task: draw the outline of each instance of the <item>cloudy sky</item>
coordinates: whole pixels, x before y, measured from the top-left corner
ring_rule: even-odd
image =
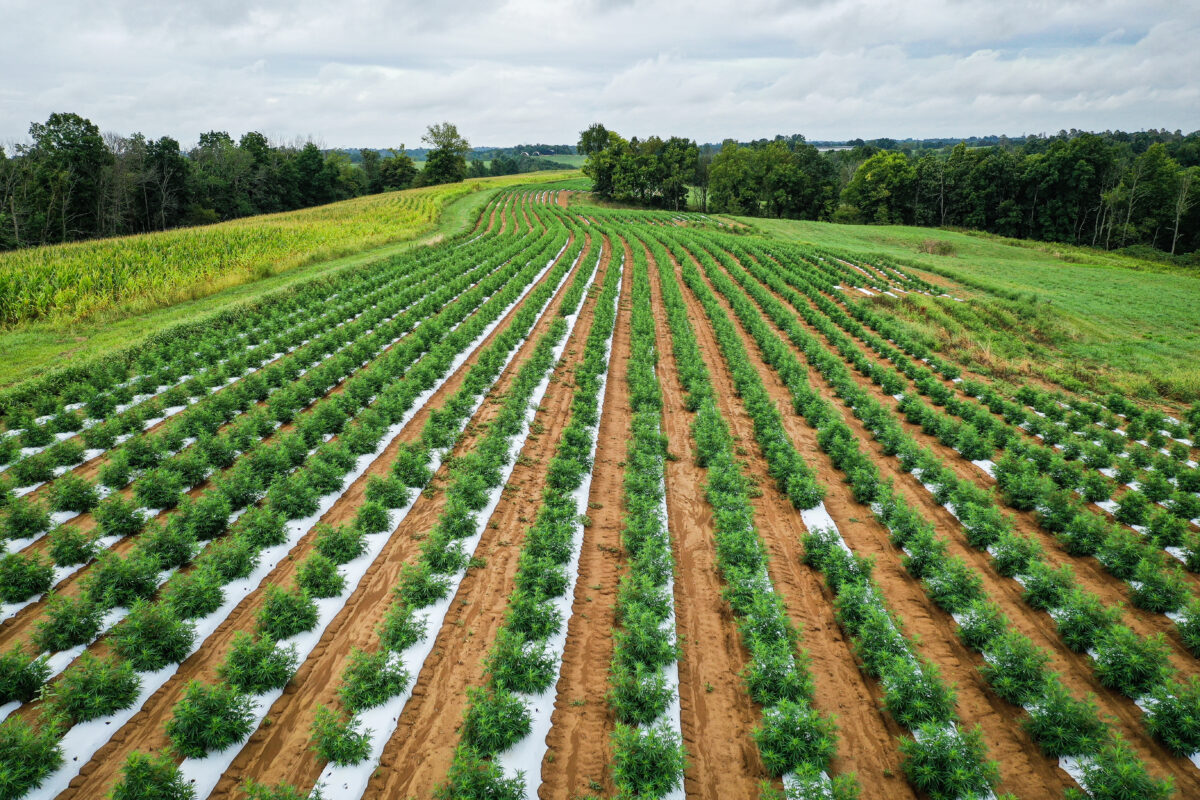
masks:
[[[187,145],[203,130],[259,130],[278,140],[310,136],[327,146],[416,146],[427,123],[450,119],[474,145],[576,141],[579,130],[598,120],[626,135],[677,134],[705,141],[801,132],[811,139],[952,136],[1086,129],[1200,129],[1200,4],[1193,0],[1090,0],[1083,2],[980,0],[761,0],[666,2],[655,0],[515,0],[511,2],[372,0],[3,0],[0,23],[0,142],[25,141],[29,123],[57,111],[75,111],[109,131],[174,136]]]

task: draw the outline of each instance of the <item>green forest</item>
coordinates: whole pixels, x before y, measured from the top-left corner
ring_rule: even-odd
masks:
[[[850,223],[898,224],[974,229],[1006,236],[1115,249],[1154,249],[1156,257],[1188,255],[1184,263],[1197,263],[1196,251],[1200,249],[1200,130],[1186,135],[1164,131],[1091,133],[1074,131],[972,148],[963,142],[931,149],[887,140],[822,151],[798,135],[744,143],[728,140],[720,145],[700,145],[680,137],[625,138],[597,123],[581,133],[579,152],[589,157],[584,169],[601,198],[677,210],[686,208],[751,216],[817,220]]]

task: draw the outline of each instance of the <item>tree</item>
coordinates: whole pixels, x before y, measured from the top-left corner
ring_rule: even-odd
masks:
[[[384,190],[397,190],[409,188],[414,182],[418,174],[418,169],[402,144],[398,150],[390,149],[390,157],[383,160],[380,165],[380,177]]]
[[[145,171],[147,187],[147,212],[153,213],[152,224],[164,230],[178,224],[182,210],[187,204],[187,183],[189,163],[181,151],[179,143],[173,138],[165,136],[146,145]]]
[[[383,184],[379,168],[380,158],[378,151],[364,148],[359,150],[362,163],[362,170],[365,176],[366,184],[366,193],[375,194],[382,192]]]
[[[884,151],[872,156],[859,166],[850,182],[842,192],[842,203],[856,207],[864,220],[882,224],[903,224],[912,221],[914,190],[916,179],[916,171],[904,154]]]
[[[455,125],[449,122],[429,126],[421,140],[433,149],[426,156],[426,165],[421,174],[421,185],[434,185],[461,181],[465,178],[467,170],[466,157],[471,151],[469,142],[460,135]]]
[[[72,113],[52,113],[45,124],[33,123],[28,130],[34,142],[28,153],[33,169],[34,197],[30,199],[39,211],[35,219],[36,236],[41,242],[63,241],[93,235],[98,231],[105,169],[113,163],[113,157],[98,129],[91,121]]]
[[[1196,203],[1198,198],[1195,189],[1198,182],[1197,178],[1200,173],[1200,168],[1192,167],[1179,172],[1174,207],[1174,221],[1170,252],[1174,256],[1180,237],[1180,221]]]

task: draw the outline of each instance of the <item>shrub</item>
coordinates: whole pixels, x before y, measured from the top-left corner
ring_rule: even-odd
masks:
[[[128,484],[132,475],[132,469],[127,454],[122,450],[111,454],[107,461],[100,467],[98,475],[99,482],[110,489],[116,491]]]
[[[1043,693],[1047,677],[1046,665],[1049,661],[1049,654],[1036,646],[1028,637],[1011,629],[993,640],[987,653],[987,662],[980,668],[985,678],[1001,698],[1016,705],[1022,705],[1036,700]]]
[[[369,500],[359,508],[354,522],[355,527],[366,534],[381,533],[388,530],[391,526],[387,510],[383,505]]]
[[[281,544],[287,540],[286,522],[281,515],[266,507],[254,507],[247,511],[239,520],[238,530],[256,550],[260,550]]]
[[[29,658],[24,651],[22,645],[18,644],[0,657],[0,704],[16,701],[24,703],[35,698],[50,674],[50,668],[45,659],[40,657]]]
[[[1096,554],[1112,531],[1113,526],[1099,515],[1087,512],[1082,512],[1075,515],[1058,537],[1064,548],[1072,556],[1083,556]]]
[[[215,541],[206,548],[197,560],[197,567],[209,567],[218,575],[220,580],[224,583],[249,576],[259,563],[259,552],[247,538],[240,535],[232,535]]]
[[[122,768],[122,777],[115,783],[111,792],[111,800],[195,800],[195,791],[182,774],[169,752],[162,752],[153,755],[134,751],[127,758]]]
[[[1161,633],[1143,639],[1125,625],[1113,625],[1096,636],[1093,656],[1095,671],[1101,683],[1107,687],[1121,692],[1133,698],[1138,698],[1163,681],[1169,673],[1168,653],[1170,648]]]
[[[1186,521],[1181,519],[1164,509],[1157,509],[1150,516],[1147,533],[1158,547],[1177,547],[1182,545],[1189,529]]]
[[[1124,528],[1114,527],[1096,553],[1096,557],[1113,576],[1121,580],[1130,580],[1137,565],[1148,552],[1147,544],[1139,535]]]
[[[179,663],[190,654],[195,635],[194,625],[182,620],[166,605],[149,603],[139,599],[134,604],[127,618],[112,631],[111,638],[114,651],[141,672],[152,672],[172,663]]]
[[[359,732],[357,720],[343,721],[337,713],[326,706],[320,705],[317,709],[311,729],[312,748],[320,757],[339,766],[346,766],[359,763],[370,755],[370,730]]]
[[[884,663],[880,674],[885,694],[885,706],[894,719],[907,729],[914,729],[921,723],[935,721],[946,723],[954,719],[955,692],[941,681],[937,667],[930,662],[922,660],[918,663],[904,658],[890,657]]]
[[[7,512],[3,520],[2,534],[3,538],[12,540],[29,538],[48,530],[51,523],[49,513],[42,504],[26,497],[17,497],[9,501],[7,505]]]
[[[408,563],[401,570],[397,594],[404,603],[415,608],[423,608],[432,604],[445,597],[449,591],[449,577],[435,573],[428,564],[421,562],[416,564]]]
[[[352,526],[342,525],[335,528],[322,522],[318,527],[314,545],[317,551],[328,558],[336,564],[344,564],[366,553],[367,546],[362,529]]]
[[[352,713],[380,705],[404,691],[411,678],[400,660],[387,650],[369,653],[354,647],[350,655],[348,664],[342,674],[342,684],[339,690],[339,695],[345,707]]]
[[[506,749],[526,736],[532,728],[529,711],[522,700],[503,688],[489,688],[472,687],[467,689],[468,705],[462,729],[463,741],[483,755],[493,755]]]
[[[640,729],[618,723],[611,737],[613,765],[613,779],[622,797],[662,797],[680,785],[686,765],[686,753],[678,734],[663,723]]]
[[[365,490],[366,499],[387,509],[396,509],[404,507],[408,502],[410,493],[402,480],[394,475],[386,477],[371,475],[368,480]]]
[[[49,590],[53,581],[54,573],[53,565],[42,558],[39,554],[27,555],[20,553],[9,553],[0,558],[0,601],[7,603],[19,603]]]
[[[673,662],[678,658],[678,650],[672,631],[663,629],[660,624],[660,618],[647,608],[626,611],[623,627],[614,632],[614,650],[619,658],[626,661],[637,661],[652,666],[664,666]]]
[[[298,567],[296,581],[297,585],[314,598],[325,598],[337,596],[342,592],[345,586],[345,577],[338,572],[337,565],[319,552],[314,552]]]
[[[172,469],[160,467],[148,471],[134,483],[134,495],[140,505],[146,508],[155,509],[173,508],[179,503],[182,495],[183,481],[178,472]]]
[[[1107,727],[1092,696],[1084,700],[1075,699],[1057,678],[1047,681],[1044,696],[1030,706],[1029,715],[1021,724],[1047,756],[1054,758],[1065,756],[1082,756],[1095,752],[1104,740],[1107,732]]]
[[[630,665],[615,661],[612,665],[609,678],[610,689],[605,697],[619,722],[632,725],[646,725],[658,718],[666,709],[674,694],[674,687],[669,685],[662,670],[637,663]]]
[[[102,536],[119,538],[133,535],[142,530],[147,520],[138,509],[134,502],[126,500],[121,494],[113,494],[101,502],[96,508],[93,513],[97,523],[97,529]]]
[[[0,788],[6,797],[20,798],[41,783],[63,763],[63,753],[58,736],[53,726],[45,725],[36,728],[17,716],[10,716],[0,724]]]
[[[434,797],[438,800],[522,800],[526,797],[524,777],[506,778],[500,765],[483,757],[473,748],[466,744],[459,744],[445,782],[436,787]]]
[[[61,678],[48,690],[47,701],[54,712],[63,714],[73,724],[111,715],[117,711],[131,706],[138,694],[141,678],[134,672],[133,665],[127,661],[117,661],[111,658],[101,659],[86,651],[74,665],[64,672]]]
[[[181,619],[199,619],[217,610],[224,601],[224,592],[220,577],[210,565],[205,565],[186,573],[178,573],[171,578],[165,586],[163,592],[163,599]]]
[[[257,615],[257,629],[259,633],[276,641],[283,640],[312,629],[318,622],[318,608],[306,591],[298,588],[288,591],[277,585],[269,584],[266,590],[262,605]]]
[[[225,531],[233,510],[231,502],[223,492],[211,491],[201,495],[196,501],[185,500],[178,514],[186,521],[187,527],[196,540],[203,541],[211,540]]]
[[[186,526],[178,523],[177,518],[173,518],[166,526],[155,523],[140,537],[135,549],[136,553],[143,554],[154,561],[159,570],[169,570],[177,568],[191,561],[197,550],[197,543],[194,535]]]
[[[1036,539],[1030,536],[1025,536],[1015,533],[1008,532],[998,538],[995,544],[989,549],[992,555],[997,572],[1006,577],[1012,577],[1027,570],[1031,561],[1042,558],[1042,548]]]
[[[1122,612],[1120,606],[1112,607],[1105,604],[1095,595],[1077,588],[1065,598],[1062,607],[1054,614],[1059,634],[1065,645],[1075,652],[1083,653],[1093,647],[1097,634],[1120,621]]]
[[[1182,614],[1182,618],[1177,621],[1177,629],[1186,648],[1194,655],[1200,657],[1200,598],[1192,597],[1185,606]]]
[[[965,645],[978,652],[987,650],[993,640],[1009,627],[1009,622],[996,605],[989,600],[981,599],[970,604],[960,612],[958,618],[959,626],[958,635]]]
[[[1123,800],[1128,797],[1140,800],[1168,800],[1174,791],[1170,779],[1160,780],[1153,777],[1145,771],[1145,767],[1135,752],[1119,734],[1114,734],[1100,750],[1082,764],[1083,772],[1080,782],[1090,797],[1096,800]]]
[[[1159,685],[1151,690],[1146,724],[1151,734],[1165,744],[1175,756],[1187,757],[1200,750],[1200,678],[1193,676],[1185,684],[1172,680]]]
[[[1114,515],[1117,521],[1130,525],[1143,525],[1147,520],[1151,504],[1144,494],[1135,490],[1128,490],[1118,501],[1118,508]]]
[[[807,764],[825,768],[836,750],[836,727],[832,720],[821,715],[806,702],[784,700],[776,706],[764,710],[762,724],[753,730],[752,737],[757,745],[765,767],[770,774],[780,776]]]
[[[313,515],[319,509],[319,495],[303,473],[297,472],[273,483],[268,491],[268,503],[270,508],[290,520],[299,519]]]
[[[957,800],[965,797],[986,796],[998,782],[999,776],[995,763],[986,760],[986,748],[979,726],[966,732],[938,723],[929,723],[918,727],[916,739],[903,739],[899,747],[905,759],[903,767],[910,784],[934,800]]]
[[[787,636],[779,638],[751,640],[751,660],[740,673],[748,692],[754,701],[764,706],[773,705],[785,699],[798,700],[811,698],[813,691],[812,679],[807,670],[798,667],[792,637]]]
[[[555,656],[547,651],[545,642],[528,640],[520,634],[503,627],[498,633],[486,661],[486,667],[498,687],[510,691],[532,694],[542,691],[552,684],[558,670]]]
[[[282,646],[268,638],[257,638],[245,632],[238,632],[234,636],[226,661],[217,669],[218,677],[248,695],[256,695],[285,686],[295,672],[298,656],[294,645]]]
[[[139,600],[150,597],[157,591],[160,566],[156,556],[143,551],[135,550],[126,558],[111,552],[103,553],[89,576],[88,591],[101,604],[107,607],[129,607]]]
[[[60,526],[49,533],[49,554],[56,565],[64,567],[85,563],[93,558],[97,551],[97,543],[94,537],[81,531],[73,526]]]
[[[39,620],[32,635],[35,644],[41,651],[56,652],[91,642],[99,634],[105,609],[93,601],[86,592],[79,596],[68,597],[51,593],[47,602],[47,609],[43,619]]]
[[[1035,609],[1047,611],[1060,607],[1068,594],[1075,586],[1074,574],[1069,564],[1063,564],[1058,569],[1054,569],[1044,562],[1035,562],[1030,565],[1024,580],[1025,589],[1023,595],[1025,602]]]
[[[57,479],[51,487],[50,504],[52,509],[59,512],[68,511],[82,513],[92,510],[99,504],[100,500],[94,484],[75,474],[68,472]]]
[[[417,618],[413,607],[402,602],[396,602],[391,605],[378,629],[381,646],[393,653],[400,653],[425,637],[427,628],[427,617]]]
[[[1115,481],[1096,471],[1090,471],[1084,475],[1082,487],[1083,498],[1087,501],[1093,503],[1105,501],[1110,499],[1115,488]]]
[[[166,732],[175,750],[186,757],[201,758],[213,751],[220,751],[248,737],[254,727],[254,700],[234,687],[224,683],[209,685],[193,680],[188,684],[183,696],[175,706],[172,718],[165,724]]]
[[[1188,581],[1181,567],[1170,558],[1164,555],[1149,555],[1140,561],[1134,570],[1132,592],[1133,605],[1151,612],[1162,613],[1177,611],[1185,602],[1189,594]]]
[[[245,800],[326,800],[322,790],[323,786],[319,784],[310,792],[299,789],[287,783],[283,783],[272,785],[259,784],[252,779],[248,779],[239,787],[245,795]]]

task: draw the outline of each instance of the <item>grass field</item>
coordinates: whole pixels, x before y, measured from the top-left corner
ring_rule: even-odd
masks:
[[[1036,376],[1078,387],[1127,392],[1142,399],[1190,403],[1200,397],[1200,275],[1188,270],[1092,249],[906,226],[855,226],[810,222],[740,218],[745,223],[772,237],[863,255],[877,254],[959,281],[978,314],[949,300],[915,297],[896,302],[887,297],[877,299],[938,342],[946,353],[962,355],[968,365],[1008,379]],[[925,251],[929,242],[944,243],[949,255],[934,255]]]
[[[536,176],[509,176],[363,198],[287,214],[259,216],[211,226],[0,255],[0,271],[24,269],[23,263],[62,254],[68,262],[45,261],[46,266],[66,274],[78,265],[139,252],[154,252],[153,268],[142,268],[156,288],[125,303],[83,304],[76,315],[26,322],[0,329],[0,389],[60,365],[64,356],[78,362],[134,345],[158,331],[220,311],[237,303],[253,303],[265,294],[311,278],[363,265],[463,230],[497,191],[518,182],[552,181],[574,173],[547,173]],[[233,270],[197,284],[194,272],[172,280],[174,258],[181,257],[179,248],[191,245],[213,247],[222,254],[216,262]],[[401,212],[397,220],[387,220],[388,209],[400,209],[405,197],[423,198],[420,218]],[[243,236],[257,242],[245,253],[237,248]],[[92,307],[92,314],[82,314],[83,307]]]
[[[761,237],[703,215],[611,208],[574,201],[565,182],[505,187],[481,203],[459,206],[457,234],[284,290],[281,297],[181,336],[152,339],[124,369],[86,371],[0,406],[0,797],[87,800],[106,796],[244,799],[247,780],[277,787],[261,797],[302,798],[323,784],[343,800],[410,798],[804,798],[1150,800],[1200,797],[1200,409],[1176,421],[1117,397],[1043,391],[966,373],[909,321],[922,310],[1007,331],[1007,288],[987,289],[983,266],[955,281],[907,265],[905,233],[784,225]],[[983,264],[1012,245],[953,240],[962,260]],[[1035,278],[1013,266],[988,268],[1016,287]]]

